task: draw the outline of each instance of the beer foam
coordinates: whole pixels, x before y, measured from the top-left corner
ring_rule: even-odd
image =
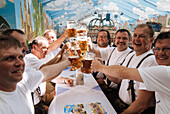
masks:
[[[94,60],[94,58],[85,58],[87,57],[83,58],[83,60]]]
[[[70,56],[67,58],[79,58],[79,56]]]

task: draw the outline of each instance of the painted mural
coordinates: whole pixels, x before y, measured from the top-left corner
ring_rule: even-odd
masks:
[[[21,29],[25,32],[26,36],[26,39],[27,43],[28,43],[34,39],[36,37],[43,34],[46,28],[47,29],[52,28],[53,30],[53,23],[51,19],[44,11],[42,5],[39,1],[40,0],[1,0],[0,3],[0,29],[12,28],[13,29],[18,28],[16,29]]]

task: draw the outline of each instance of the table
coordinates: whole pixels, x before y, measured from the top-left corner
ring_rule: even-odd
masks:
[[[75,82],[73,87],[69,87],[65,84],[56,84],[56,96],[52,102],[49,108],[48,114],[64,114],[64,106],[66,105],[86,103],[96,102],[100,102],[104,108],[108,113],[106,114],[116,114],[116,111],[115,111],[110,103],[104,94],[101,90],[98,84],[91,74],[84,74],[84,85],[75,85]],[[65,69],[60,75],[63,77],[67,77],[67,79],[71,75],[75,76],[75,71],[69,71],[69,69]],[[75,80],[75,77],[70,77],[74,80]]]

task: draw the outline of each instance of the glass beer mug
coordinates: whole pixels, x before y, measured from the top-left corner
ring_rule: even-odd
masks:
[[[74,20],[70,20],[68,21],[67,22],[67,36],[68,38],[73,37],[77,37],[76,26],[76,22]]]
[[[87,28],[85,23],[79,23],[77,29],[77,36],[80,37],[87,36]]]
[[[88,47],[87,36],[82,36],[84,37],[79,38],[81,37],[78,37],[78,42],[81,52],[84,53],[87,51]]]
[[[95,54],[91,52],[88,52],[88,51],[84,54],[83,61],[83,67],[81,68],[81,72],[89,74],[87,73],[91,73],[91,64],[95,57]]]
[[[68,59],[71,63],[73,71],[74,70],[78,69],[83,65],[76,50],[74,49],[69,49],[69,55]]]

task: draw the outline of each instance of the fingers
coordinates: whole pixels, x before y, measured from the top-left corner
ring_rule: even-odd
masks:
[[[71,87],[72,85],[73,87],[73,80],[71,79],[66,79],[66,84]]]

